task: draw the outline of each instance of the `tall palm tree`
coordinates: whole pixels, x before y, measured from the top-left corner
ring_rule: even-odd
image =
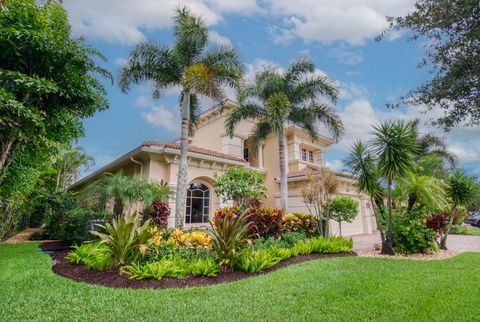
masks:
[[[338,90],[333,80],[329,76],[315,74],[315,64],[307,59],[299,59],[294,62],[284,71],[271,67],[265,69],[257,74],[253,83],[245,85],[239,92],[239,106],[228,117],[225,124],[227,133],[233,138],[236,125],[243,119],[255,119],[257,123],[252,131],[250,139],[253,152],[257,153],[259,147],[265,140],[269,134],[274,133],[278,135],[281,197],[281,206],[286,212],[288,194],[284,134],[284,127],[286,123],[297,125],[307,130],[312,140],[318,140],[317,124],[322,122],[333,135],[335,140],[339,139],[344,131],[342,122],[328,104],[320,103],[318,99],[320,95],[335,103],[338,97]]]
[[[384,230],[383,228],[385,219],[384,212],[384,189],[380,182],[381,178],[377,166],[375,159],[371,153],[368,145],[362,141],[357,141],[352,146],[344,162],[351,174],[356,177],[356,185],[358,190],[368,195],[374,212],[377,228],[380,233],[382,244],[382,252],[385,252],[386,248]]]
[[[447,249],[446,244],[447,238],[455,217],[457,213],[457,206],[468,206],[468,204],[476,199],[479,193],[479,188],[476,182],[470,177],[466,175],[463,171],[459,169],[455,169],[447,179],[446,181],[447,187],[446,189],[448,197],[450,198],[452,203],[450,212],[449,217],[449,222],[446,229],[445,233],[442,237],[440,243],[440,248]]]
[[[387,207],[388,211],[387,222],[387,232],[385,238],[385,249],[381,248],[383,253],[394,255],[392,244],[392,189],[394,181],[407,177],[415,169],[414,156],[418,149],[416,138],[417,138],[417,128],[413,122],[406,123],[399,121],[392,122],[385,122],[375,126],[372,133],[374,137],[371,142],[372,152],[377,155],[377,165],[380,176],[385,180],[387,187]]]
[[[131,83],[138,84],[145,81],[151,81],[154,87],[153,98],[158,98],[167,88],[180,87],[180,103],[181,125],[180,150],[180,160],[177,183],[175,218],[175,227],[183,227],[186,206],[187,176],[188,165],[187,160],[188,136],[194,129],[199,110],[198,101],[198,95],[203,95],[213,99],[221,101],[225,98],[224,91],[224,86],[237,87],[241,79],[244,67],[238,54],[232,46],[223,46],[213,49],[207,49],[208,31],[204,23],[200,18],[193,16],[187,8],[179,8],[174,19],[175,42],[173,48],[169,48],[149,43],[141,43],[131,52],[128,63],[122,69],[120,75],[120,87],[123,92],[128,92]]]
[[[69,150],[62,151],[60,158],[57,163],[57,172],[55,192],[59,192],[60,191],[65,192],[70,184],[72,184],[78,177],[79,173],[79,169],[83,167],[87,169],[94,164],[94,160],[92,156],[87,155],[81,147],[76,147]]]

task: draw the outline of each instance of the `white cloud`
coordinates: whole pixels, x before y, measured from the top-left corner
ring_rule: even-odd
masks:
[[[215,44],[220,45],[230,45],[232,44],[230,39],[227,37],[220,35],[218,32],[214,31],[210,31],[209,34],[209,40]]]
[[[148,96],[141,95],[136,98],[135,103],[134,103],[136,107],[141,108],[145,108],[150,107],[152,106],[152,102],[150,97]]]
[[[247,14],[258,10],[255,0],[241,1],[197,0],[138,0],[134,1],[124,0],[87,0],[77,1],[71,0],[63,3],[68,13],[72,29],[75,34],[104,40],[108,42],[115,42],[129,45],[133,45],[146,38],[142,30],[149,30],[166,28],[171,26],[175,8],[186,5],[191,9],[194,14],[200,15],[208,27],[218,23],[223,20],[222,13],[236,13]]]
[[[142,113],[142,116],[147,123],[153,125],[151,126],[157,127],[164,128],[171,131],[176,131],[178,128],[178,122],[176,122],[174,113],[166,109],[162,106],[159,106],[152,109],[151,111]]]
[[[342,160],[336,159],[335,159],[331,161],[326,161],[326,163],[325,165],[331,169],[338,172],[342,170],[344,165]]]
[[[128,62],[129,61],[125,58],[123,57],[119,57],[114,61],[115,63],[115,64],[121,67],[125,66]]]
[[[342,41],[354,45],[361,45],[367,40],[376,36],[389,26],[384,16],[389,15],[397,16],[405,14],[413,8],[414,0],[368,0],[360,2],[356,0],[326,0],[322,1],[314,0],[268,0],[271,14],[283,17],[283,23],[275,28],[276,32],[274,40],[279,43],[290,41],[298,37],[307,42],[319,41],[326,44],[336,41]],[[391,40],[399,35],[389,35]]]

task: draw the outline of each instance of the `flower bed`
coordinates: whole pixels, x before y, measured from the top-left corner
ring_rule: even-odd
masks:
[[[240,214],[233,209],[220,209],[212,220],[212,228],[208,233],[200,231],[184,232],[177,229],[160,229],[148,221],[139,227],[137,214],[124,216],[100,228],[107,233],[93,233],[100,237],[100,241],[74,246],[74,250],[66,254],[56,256],[58,266],[53,269],[60,274],[71,278],[93,282],[107,280],[109,286],[131,286],[136,283],[161,287],[177,287],[195,285],[215,284],[219,282],[239,279],[261,271],[266,271],[310,259],[352,254],[353,241],[342,237],[328,237],[313,236],[311,231],[300,229],[306,225],[301,220],[297,228],[289,215],[282,217],[281,209],[261,207],[244,212]],[[143,282],[147,280],[165,280],[169,281],[162,283]],[[112,279],[111,273],[121,277]],[[285,228],[281,225],[285,222],[289,222]],[[132,281],[126,283],[125,279]]]

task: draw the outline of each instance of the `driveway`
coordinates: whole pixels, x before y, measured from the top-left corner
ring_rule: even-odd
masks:
[[[447,239],[447,248],[454,251],[459,252],[480,252],[480,236],[458,235],[449,235]],[[372,250],[375,244],[380,244],[380,235],[377,233],[373,234],[352,236],[354,244],[353,251],[359,251]]]

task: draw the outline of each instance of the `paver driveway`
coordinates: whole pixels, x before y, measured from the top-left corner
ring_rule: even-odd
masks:
[[[480,252],[480,236],[458,235],[449,235],[447,239],[447,248],[454,251],[461,252]],[[380,244],[380,236],[377,232],[376,234],[363,235],[353,236],[354,248],[353,246],[354,251],[371,250],[373,249],[375,244]]]

